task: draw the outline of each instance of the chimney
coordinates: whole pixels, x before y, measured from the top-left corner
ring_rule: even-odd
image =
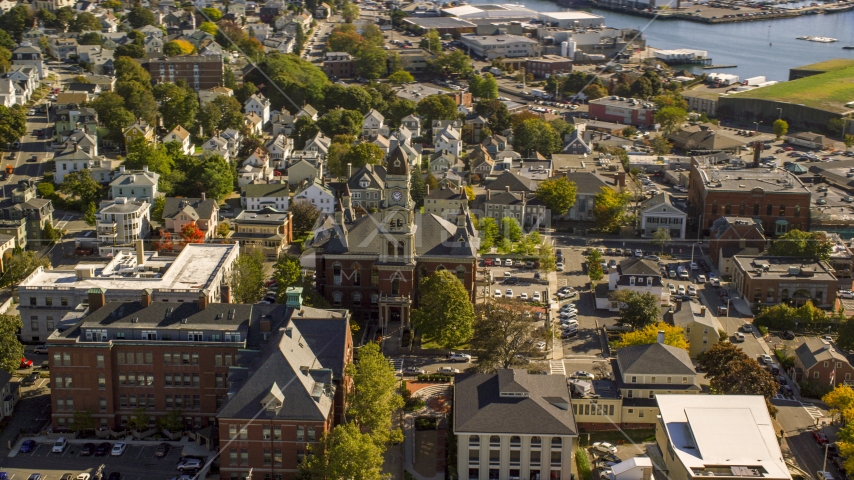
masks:
[[[429,195],[430,191],[430,186],[428,185],[426,185],[426,195],[424,196]]]
[[[617,185],[621,188],[625,188],[626,184],[626,176],[625,172],[619,172],[616,179],[617,181]]]
[[[220,288],[221,303],[229,304],[232,303],[231,290],[230,285],[222,285]]]
[[[269,316],[265,316],[261,318],[259,326],[260,326],[260,332],[263,333],[270,333],[271,331],[271,320]]]
[[[206,307],[208,303],[208,293],[206,289],[204,289],[199,291],[198,302],[199,310],[204,310]]]
[[[122,174],[125,172],[125,166],[123,165],[122,164],[119,168],[119,173]]]
[[[700,309],[700,314],[701,316],[705,316],[706,311],[706,307],[705,306],[701,306]]]
[[[78,143],[75,143],[74,146],[74,152],[78,152],[79,148],[79,147]]]
[[[141,295],[141,305],[144,307],[149,307],[151,304],[151,295],[152,291],[149,289],[143,289]]]
[[[106,290],[99,288],[93,288],[88,291],[89,311],[90,313],[95,311],[101,308],[105,305],[105,294]]]
[[[664,344],[665,334],[666,333],[662,330],[659,330],[657,336],[657,342],[660,344]]]
[[[137,265],[144,265],[145,261],[143,245],[143,241],[142,239],[138,239],[136,243],[136,245]]]
[[[508,194],[510,191],[510,186],[505,186],[505,189]]]
[[[491,199],[491,190],[487,189],[486,192],[486,199],[489,200]]]
[[[203,192],[201,194],[201,200],[204,201],[206,200],[206,194],[207,193]]]

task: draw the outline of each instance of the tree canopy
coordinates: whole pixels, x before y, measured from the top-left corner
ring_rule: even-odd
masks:
[[[593,211],[594,219],[597,227],[604,232],[611,232],[615,230],[623,224],[625,216],[626,206],[631,198],[628,192],[618,192],[604,185],[595,197]]]
[[[565,215],[572,207],[575,203],[576,199],[577,187],[575,183],[568,180],[564,175],[556,179],[549,179],[542,182],[535,193],[538,199],[542,201],[551,211],[552,215],[559,216]]]
[[[378,343],[368,343],[360,348],[357,353],[358,362],[347,365],[347,373],[353,381],[353,393],[348,396],[348,407],[347,414],[362,430],[370,434],[375,443],[382,445],[391,440],[402,439],[402,432],[392,427],[392,415],[395,411],[403,406],[403,400],[397,391],[397,382],[394,370],[389,361],[382,353]]]
[[[774,256],[780,256],[810,258],[816,258],[822,260],[828,260],[833,250],[833,244],[827,237],[826,232],[806,232],[796,229],[791,230],[774,240],[769,249],[768,254]]]
[[[704,352],[700,358],[700,365],[706,372],[706,377],[710,382],[713,393],[740,395],[763,395],[770,412],[774,415],[777,411],[768,401],[776,394],[777,384],[771,375],[754,359],[750,357],[739,347],[729,342],[717,342]]]
[[[474,323],[474,333],[470,344],[477,357],[476,367],[480,372],[491,373],[499,369],[504,369],[522,365],[522,358],[530,357],[538,354],[534,340],[530,337],[531,324],[530,319],[523,315],[530,310],[518,300],[503,299],[498,301],[490,301],[477,305]]]
[[[614,346],[618,348],[624,348],[630,346],[657,343],[659,331],[664,331],[664,344],[687,350],[689,345],[684,336],[685,332],[681,327],[671,325],[664,322],[659,322],[654,324],[649,324],[638,330],[621,333],[619,341],[614,342]]]
[[[631,326],[635,330],[642,329],[648,325],[657,323],[661,316],[661,312],[660,299],[649,292],[640,293],[636,291],[627,289],[619,289],[611,292],[609,300],[620,303],[620,323]]]
[[[513,143],[514,150],[520,153],[525,158],[533,158],[535,153],[539,153],[547,157],[554,153],[560,152],[563,146],[561,137],[550,124],[543,120],[537,118],[522,121],[518,126],[514,128]]]
[[[440,270],[427,277],[420,285],[421,297],[419,308],[413,310],[411,316],[413,325],[421,331],[425,337],[434,341],[444,348],[452,348],[467,342],[471,337],[473,332],[474,310],[467,291],[458,278],[452,273],[446,270]]]
[[[239,255],[233,266],[230,279],[231,289],[234,303],[242,303],[251,304],[260,300],[263,296],[266,290],[265,282],[266,276],[264,269],[264,263],[266,260],[263,253],[258,250],[252,251],[254,252]]]
[[[22,322],[19,315],[12,315],[2,314],[0,317],[0,368],[10,374],[16,372],[20,364],[20,360],[24,355],[24,348],[18,339],[16,333],[22,328]]]

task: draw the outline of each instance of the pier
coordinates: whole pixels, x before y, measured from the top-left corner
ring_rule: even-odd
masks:
[[[701,67],[704,69],[718,69],[733,68],[737,68],[737,65],[731,64],[725,64],[723,65],[708,65]]]

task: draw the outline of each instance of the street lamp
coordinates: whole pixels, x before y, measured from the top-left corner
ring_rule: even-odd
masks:
[[[756,131],[758,134],[758,125],[762,122],[756,121],[752,123],[756,126],[755,132]]]
[[[778,111],[778,119],[781,119],[782,113],[782,108],[779,107],[775,109]]]

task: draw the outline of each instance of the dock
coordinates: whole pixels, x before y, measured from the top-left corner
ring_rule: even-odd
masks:
[[[723,65],[709,65],[701,67],[704,69],[716,69],[733,68],[737,68],[737,65],[730,64],[727,64]]]

